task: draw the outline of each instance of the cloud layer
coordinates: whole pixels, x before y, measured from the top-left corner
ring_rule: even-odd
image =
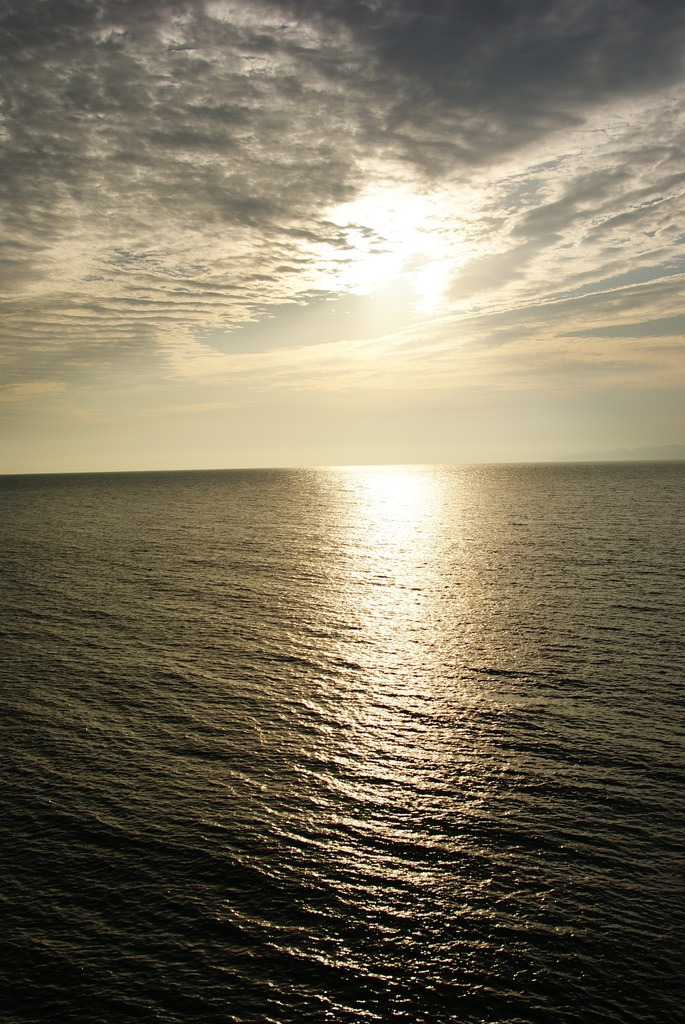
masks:
[[[252,387],[306,388],[503,386],[517,379],[530,386],[616,378],[665,382],[682,372],[679,322],[685,237],[682,218],[685,157],[682,90],[685,7],[674,0],[516,0],[406,0],[247,2],[235,6],[213,0],[6,0],[0,8],[0,58],[3,66],[0,165],[3,380],[9,397],[22,402],[96,381],[242,379]],[[365,290],[380,297],[367,299],[362,325],[358,297]]]

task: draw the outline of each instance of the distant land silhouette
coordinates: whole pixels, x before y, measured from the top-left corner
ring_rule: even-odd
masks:
[[[565,456],[554,461],[561,462],[584,461],[660,461],[685,460],[685,444],[671,444],[658,446],[644,446],[633,448],[622,448],[604,451],[587,452]]]

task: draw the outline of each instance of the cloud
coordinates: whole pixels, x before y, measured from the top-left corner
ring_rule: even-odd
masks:
[[[682,5],[675,0],[657,0],[649,5],[640,0],[608,0],[600,5],[582,0],[463,0],[459,4],[449,0],[395,0],[391,3],[296,0],[285,5],[295,18],[343,27],[369,65],[376,69],[375,93],[394,98],[385,104],[383,122],[386,132],[414,158],[420,159],[421,142],[425,143],[424,162],[440,167],[459,159],[477,164],[584,118],[587,108],[617,97],[637,95],[672,84],[681,74],[685,20]],[[387,82],[384,91],[377,82]]]
[[[9,402],[19,402],[28,399],[39,398],[57,394],[64,390],[65,385],[55,381],[47,381],[35,380],[22,383],[16,384],[5,389],[0,396],[0,401]]]
[[[0,122],[0,211],[8,240],[3,252],[2,351],[5,378],[14,389],[45,380],[75,385],[84,380],[251,374],[263,382],[353,387],[368,373],[400,387],[405,372],[430,382],[470,364],[466,350],[497,350],[505,330],[524,329],[516,311],[535,309],[555,325],[554,304],[564,292],[578,300],[573,317],[596,315],[586,292],[611,286],[614,316],[627,310],[621,275],[649,271],[664,287],[639,293],[644,322],[668,316],[679,281],[669,274],[679,247],[685,149],[679,89],[685,10],[680,2],[609,0],[599,5],[582,0],[329,2],[325,0],[262,0],[232,6],[215,0],[8,0],[0,20],[3,107]],[[384,190],[406,205],[412,193],[426,200],[397,277],[411,295],[419,271],[449,280],[440,310],[418,328],[405,304],[344,297],[395,245],[402,263],[401,241],[377,198]],[[330,299],[350,313],[351,329],[331,324]]]

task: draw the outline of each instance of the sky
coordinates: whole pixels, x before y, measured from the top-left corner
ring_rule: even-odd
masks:
[[[685,226],[684,5],[681,0],[233,0],[0,0],[0,304],[0,473],[227,467],[553,460],[585,452],[685,443]]]

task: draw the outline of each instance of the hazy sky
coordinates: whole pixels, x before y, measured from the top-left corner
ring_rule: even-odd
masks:
[[[298,0],[0,0],[2,274],[1,385],[2,471],[548,459],[590,449],[685,442],[684,276],[685,262],[684,3],[680,0]]]

